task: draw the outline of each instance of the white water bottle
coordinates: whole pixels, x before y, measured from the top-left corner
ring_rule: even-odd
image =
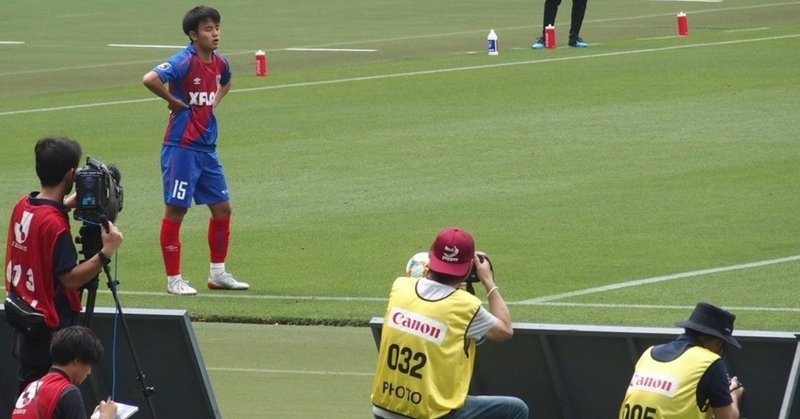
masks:
[[[488,50],[488,55],[498,55],[499,50],[498,39],[497,35],[492,28],[489,33],[487,38]]]

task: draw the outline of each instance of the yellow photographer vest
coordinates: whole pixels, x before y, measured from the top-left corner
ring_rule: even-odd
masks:
[[[693,346],[671,362],[660,362],[651,357],[652,347],[647,349],[638,361],[619,413],[619,419],[703,419],[712,417],[712,412],[707,403],[702,412],[698,407],[696,396],[697,387],[701,378],[710,365],[719,358],[717,354],[702,347]]]
[[[456,290],[446,298],[436,301],[424,300],[416,294],[416,285],[419,279],[402,277],[394,281],[383,322],[377,367],[372,388],[371,400],[373,404],[386,410],[414,418],[438,418],[462,406],[467,395],[474,366],[475,340],[465,338],[467,330],[481,304],[478,298],[462,290]]]

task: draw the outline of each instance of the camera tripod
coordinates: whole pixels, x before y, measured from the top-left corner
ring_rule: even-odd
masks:
[[[126,341],[132,357],[138,380],[140,384],[152,418],[157,419],[151,396],[155,391],[154,387],[148,386],[145,380],[145,375],[142,370],[140,364],[126,320],[121,307],[117,293],[118,280],[112,277],[108,263],[102,263],[102,269],[107,279],[107,286],[111,292]],[[101,251],[102,243],[100,228],[108,228],[107,220],[98,224],[91,224],[84,222],[80,230],[80,235],[76,240],[82,247],[81,251],[86,261]],[[87,299],[84,320],[84,325],[90,328],[91,321],[95,306],[99,277],[99,273],[82,288],[87,290]],[[100,394],[97,383],[89,376],[95,394]]]

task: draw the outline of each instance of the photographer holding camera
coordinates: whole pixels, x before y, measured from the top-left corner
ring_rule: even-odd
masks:
[[[431,248],[427,278],[399,277],[393,284],[383,322],[378,360],[372,390],[373,415],[377,418],[444,418],[453,419],[482,418],[528,419],[528,406],[516,397],[500,396],[475,396],[467,394],[473,371],[476,342],[484,338],[496,341],[509,340],[513,334],[509,311],[495,284],[489,260],[482,254],[476,254],[473,237],[461,228],[446,228],[438,234]],[[485,309],[478,298],[463,289],[461,284],[468,280],[472,269],[485,289],[490,309]]]
[[[65,198],[71,192],[82,151],[78,143],[66,137],[40,139],[35,146],[36,172],[41,184],[41,190],[22,197],[13,209],[9,225],[5,262],[6,316],[12,327],[12,354],[20,363],[18,377],[20,381],[19,392],[23,391],[27,384],[38,379],[47,373],[51,364],[49,349],[53,332],[76,324],[81,307],[79,288],[97,277],[102,268],[122,244],[123,234],[110,222],[105,223],[101,229],[102,248],[94,255],[86,255],[87,260],[77,264],[78,254],[71,234],[68,211],[76,205],[75,195]]]

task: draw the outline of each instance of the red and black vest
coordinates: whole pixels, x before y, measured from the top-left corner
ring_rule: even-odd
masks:
[[[17,400],[10,419],[43,419],[52,418],[60,397],[70,386],[74,386],[64,372],[56,370],[49,373],[40,379],[29,384]]]
[[[56,328],[60,322],[54,303],[56,289],[61,288],[72,310],[78,313],[81,309],[80,296],[77,290],[66,290],[60,286],[53,270],[53,254],[59,236],[65,232],[70,235],[69,221],[65,212],[55,206],[46,204],[31,204],[33,197],[26,195],[19,200],[13,210],[9,224],[5,263],[5,286],[7,291],[12,291],[23,299],[34,308],[43,314],[46,325],[51,328]]]

